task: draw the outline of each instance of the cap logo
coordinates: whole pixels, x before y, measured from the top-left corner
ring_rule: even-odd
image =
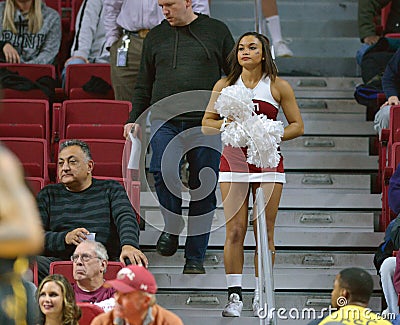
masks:
[[[126,278],[124,277],[128,277],[132,282],[135,277],[135,273],[131,270],[128,268],[124,268],[120,270],[117,275],[117,279],[122,280]]]
[[[141,290],[146,291],[148,290],[148,286],[144,284],[141,284],[140,287]]]

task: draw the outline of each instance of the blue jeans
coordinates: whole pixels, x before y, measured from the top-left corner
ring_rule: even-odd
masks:
[[[217,183],[221,150],[220,136],[206,136],[201,133],[201,128],[196,124],[188,122],[172,122],[152,121],[150,142],[153,153],[150,165],[150,170],[153,174],[155,182],[155,187],[165,224],[164,232],[179,234],[183,229],[182,210],[182,183],[180,177],[180,162],[185,153],[189,166],[189,190],[190,194],[188,228],[185,249],[185,256],[187,260],[203,261],[206,253],[213,216],[216,205],[215,190]]]
[[[66,68],[68,65],[77,64],[86,64],[86,63],[83,59],[77,58],[73,58],[75,59],[72,59],[67,63],[63,69],[61,76],[62,86],[63,89],[65,85]]]

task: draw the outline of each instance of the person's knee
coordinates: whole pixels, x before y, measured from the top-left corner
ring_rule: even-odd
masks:
[[[226,231],[226,243],[232,245],[236,245],[238,244],[243,245],[243,244],[247,229],[240,225],[237,225],[229,227],[229,230]]]
[[[380,269],[380,274],[381,278],[392,277],[394,274],[396,265],[394,260],[394,264],[392,258],[388,257],[390,258],[386,258],[383,262]]]
[[[380,134],[382,129],[388,128],[389,127],[390,117],[390,110],[391,106],[390,105],[386,105],[379,109],[376,113],[374,119],[374,128],[377,133]]]

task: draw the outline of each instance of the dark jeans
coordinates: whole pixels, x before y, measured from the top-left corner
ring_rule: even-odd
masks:
[[[185,258],[189,260],[203,261],[208,244],[210,230],[214,211],[216,207],[216,200],[215,191],[218,175],[221,150],[220,136],[206,136],[201,133],[200,125],[188,122],[170,123],[172,122],[152,121],[152,136],[150,141],[153,153],[150,165],[150,170],[153,174],[155,182],[155,187],[165,224],[164,231],[178,235],[183,229],[182,210],[182,183],[180,177],[180,162],[185,153],[189,166],[189,190],[190,194],[188,228],[185,249]]]

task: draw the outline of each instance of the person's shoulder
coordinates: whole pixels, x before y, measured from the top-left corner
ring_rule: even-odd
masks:
[[[117,181],[113,179],[98,179],[94,177],[93,176],[92,181],[94,187],[99,187],[107,189],[108,188],[116,188],[120,189],[124,187]]]
[[[224,88],[228,87],[229,86],[229,82],[227,78],[225,77],[223,78],[222,78],[216,82],[214,86],[213,91],[220,91]]]
[[[163,321],[166,321],[167,324],[181,325],[182,324],[183,325],[183,323],[179,316],[178,316],[172,312],[164,308],[157,304],[152,307],[157,310],[155,312],[161,316],[162,316]]]
[[[54,9],[44,4],[42,6],[42,12],[44,19],[59,19],[61,20],[60,14]]]
[[[45,193],[53,193],[58,192],[65,189],[64,185],[60,183],[55,183],[53,184],[49,184],[43,187],[39,193],[38,195]]]
[[[218,19],[203,14],[199,14],[198,18],[199,20],[199,22],[203,22],[213,26],[217,28],[221,28],[229,30],[226,24],[222,21]]]
[[[100,314],[95,317],[90,324],[93,325],[112,325],[114,316],[113,315],[113,310],[109,311],[110,312]]]

